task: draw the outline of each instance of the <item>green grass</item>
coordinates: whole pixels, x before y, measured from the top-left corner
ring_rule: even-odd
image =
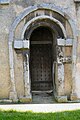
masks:
[[[51,113],[39,113],[27,112],[23,112],[9,111],[0,111],[0,120],[80,120],[80,110],[76,110],[78,111],[71,111],[65,112]]]

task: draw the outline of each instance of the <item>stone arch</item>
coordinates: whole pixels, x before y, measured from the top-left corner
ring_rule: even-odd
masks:
[[[62,16],[65,17],[65,14],[59,9],[54,5],[52,4],[40,4],[42,5],[37,5],[31,6],[27,8],[16,18],[11,27],[10,31],[12,32],[13,31],[14,32],[17,26],[21,21],[23,18],[24,20],[24,17],[28,15],[28,14],[33,12],[34,11],[38,10],[39,9],[46,9],[54,11],[58,13]]]
[[[29,25],[35,21],[38,20],[43,20],[48,19],[52,21],[56,24],[59,25],[60,29],[61,28],[64,35],[65,40],[67,37],[65,29],[61,22],[60,22],[54,18],[52,17],[46,16],[48,15],[42,15],[44,16],[39,16],[32,19],[24,26],[21,38],[23,39],[24,33]]]
[[[66,32],[64,26],[57,20],[54,18],[45,15],[44,16],[39,16],[32,19],[31,19],[31,21],[27,22],[27,24],[26,23],[22,31],[23,31],[21,36],[21,39],[24,39],[24,35],[27,29],[29,31],[29,33],[27,34],[28,38],[26,40],[29,40],[30,41],[30,36],[32,32],[37,29],[38,27],[42,26],[43,28],[44,26],[49,27],[51,29],[51,31],[54,31],[54,27],[52,28],[52,26],[54,26],[54,25],[51,25],[50,23],[47,23],[47,22],[41,23],[39,20],[47,20],[47,19],[51,20],[49,22],[51,21],[56,24],[62,29],[62,33],[64,37],[63,38],[64,38],[64,40],[66,40]],[[31,26],[31,23],[34,23],[34,26]],[[35,23],[38,25],[36,27],[34,27],[35,26]],[[29,27],[31,26],[30,31],[29,31]],[[57,58],[57,56],[56,56],[55,61],[56,61]],[[57,30],[55,30],[55,32],[58,31],[58,29]],[[55,49],[55,51],[58,51]],[[39,24],[37,22],[39,22]],[[62,37],[62,36],[59,36]],[[29,34],[29,36],[28,35]],[[57,53],[56,54],[57,55]],[[35,23],[34,23],[35,22]],[[49,24],[50,24],[50,25]],[[57,41],[56,41],[57,42]],[[56,70],[55,70],[56,71]],[[64,74],[64,73],[63,73]],[[64,78],[63,79],[64,79]]]
[[[73,67],[74,65],[73,73],[75,69],[76,55],[76,48],[75,50],[76,44],[76,32],[74,31],[76,31],[74,27],[75,26],[71,19],[69,18],[71,17],[67,17],[69,15],[66,15],[66,17],[65,16],[65,13],[60,10],[62,9],[57,8],[55,5],[51,4],[43,4],[41,5],[37,5],[31,6],[24,10],[15,20],[12,25],[10,29],[9,40],[9,54],[10,68],[10,75],[11,81],[12,87],[11,85],[10,99],[14,100],[13,101],[17,100],[17,94],[15,85],[15,81],[14,68],[14,57],[13,53],[14,49],[12,46],[13,46],[14,37],[14,33],[17,26],[24,18],[26,16],[30,13],[39,9],[45,9],[54,11],[58,13],[65,18],[67,19],[68,18],[68,20],[71,26],[73,33],[74,38],[75,40],[72,42],[74,42],[73,45]],[[61,21],[59,21],[54,18],[48,16],[41,16],[43,17],[39,16],[41,17],[37,17],[30,21],[29,22],[28,24],[31,24],[29,23],[35,20],[40,19],[45,19],[45,18],[46,17],[46,19],[50,19],[50,20],[54,21],[57,25],[59,25],[62,30],[64,34],[66,40],[66,33],[65,29],[61,23],[59,22]],[[28,25],[25,25],[24,30],[25,32],[25,30],[27,26]]]
[[[36,24],[32,26],[32,28],[28,34],[27,32],[27,39],[30,39],[30,36],[35,29],[37,29],[37,28],[42,26],[47,27],[51,29],[52,32],[53,30],[55,34],[58,34],[55,28],[53,29],[51,25],[47,22],[38,21],[38,23],[36,20]],[[22,30],[25,32],[22,32],[21,36],[22,40],[24,38],[25,39],[25,37],[24,37],[26,32],[27,31]],[[27,27],[29,28],[25,30],[28,30],[29,31],[30,26]],[[23,29],[27,26],[25,25]]]

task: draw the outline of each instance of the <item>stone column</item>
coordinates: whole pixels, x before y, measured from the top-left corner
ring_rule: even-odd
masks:
[[[57,49],[56,47],[57,51],[57,59],[56,66],[55,71],[56,69],[55,73],[56,71],[56,98],[58,102],[67,102],[67,96],[65,96],[65,82],[64,79],[65,81],[64,77],[64,73],[65,75],[64,70],[64,65],[66,62],[70,62],[71,61],[71,57],[66,57],[65,54],[65,46],[72,46],[72,40],[70,39],[65,39],[67,40],[63,39],[57,39]]]
[[[62,47],[58,46],[57,51],[57,62],[58,76],[58,95],[64,95],[64,67],[63,60],[64,56],[63,49]]]
[[[20,99],[20,102],[27,103],[27,102],[31,102],[32,101],[31,90],[30,78],[30,74],[29,63],[29,50],[25,51],[23,53],[23,59],[24,57],[23,61],[23,65],[24,71],[23,70],[24,80],[24,97],[23,95]]]
[[[11,89],[9,97],[9,99],[13,101],[13,102],[17,102],[18,101],[16,88],[15,85],[15,81],[14,68],[13,55],[13,51],[12,53],[13,49],[12,46],[12,42],[9,42],[9,51],[10,57],[9,55],[10,66],[10,70],[11,84]]]
[[[56,78],[55,83],[56,81],[56,92],[55,97],[58,102],[67,102],[67,96],[64,95],[64,86],[65,88],[64,84],[65,86],[64,81],[64,65],[62,61],[63,57],[64,57],[63,52],[61,49],[62,48],[58,46],[57,49],[57,62],[55,63],[56,69],[55,67],[56,72],[55,70],[56,74],[55,80]]]
[[[27,103],[25,102],[30,102],[32,99],[30,85],[30,76],[29,63],[29,48],[30,44],[29,46],[29,40],[17,40],[17,38],[14,42],[14,49],[17,50],[22,50],[24,61],[23,59],[23,64],[24,72],[23,70],[24,76],[24,97],[23,95],[20,99],[19,98],[20,102]]]
[[[57,66],[58,72],[58,95],[60,96],[64,95],[64,86],[65,88],[64,83],[64,64],[63,63],[59,64],[58,62]]]
[[[23,102],[27,102],[31,101],[32,96],[31,95],[31,91],[30,86],[31,88],[30,80],[30,76],[29,63],[29,54],[27,52],[25,55],[25,58],[23,62],[24,70],[24,92],[25,90],[24,97],[21,99],[25,101]]]

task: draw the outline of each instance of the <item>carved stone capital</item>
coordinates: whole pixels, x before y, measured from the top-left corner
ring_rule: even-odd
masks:
[[[59,58],[58,59],[58,63],[71,63],[72,61],[72,57],[70,56],[65,56],[67,57]]]
[[[63,39],[59,38],[61,39],[57,39],[57,42],[58,46],[72,46],[73,42],[72,44],[73,39],[65,39],[67,40]]]
[[[20,40],[16,39],[14,42],[14,49],[29,49],[30,44],[29,41],[30,40]]]

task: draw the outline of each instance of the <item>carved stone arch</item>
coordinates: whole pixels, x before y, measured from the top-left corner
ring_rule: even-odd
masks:
[[[24,10],[15,20],[12,25],[10,29],[9,40],[9,54],[10,68],[10,73],[11,83],[12,87],[11,85],[10,99],[14,100],[13,101],[17,100],[17,94],[15,85],[15,81],[14,68],[14,53],[13,55],[14,47],[13,49],[14,34],[15,30],[18,25],[25,17],[26,16],[30,13],[32,13],[32,12],[37,10],[40,9],[45,9],[54,11],[58,13],[65,18],[65,13],[63,12],[54,5],[52,4],[44,4],[40,5],[37,5],[31,6]],[[64,27],[61,23],[61,22],[52,17],[47,16],[43,15],[45,16],[40,16],[39,18],[39,16],[35,18],[34,18],[26,24],[24,28],[23,33],[24,35],[25,30],[30,22],[32,22],[37,20],[38,19],[49,19],[54,22],[59,26],[60,26],[61,30],[62,29],[64,36],[65,40],[67,38],[66,31]],[[76,36],[75,32],[75,28],[73,26],[72,29],[74,36]],[[73,48],[73,55],[75,51],[75,58],[76,56],[76,51],[74,50],[76,43]],[[72,26],[75,24],[71,22],[70,25]],[[69,19],[69,23],[71,21],[70,17]],[[76,37],[75,38],[76,40]]]
[[[35,22],[38,24],[37,21],[38,23],[39,21],[39,25],[36,26],[38,27],[35,27],[35,29],[40,26],[40,25],[45,26],[45,25],[52,29],[53,32],[54,30],[54,26],[53,28],[51,27],[55,25],[51,25],[50,23],[46,24],[48,23],[46,22],[45,21],[43,25],[39,20],[44,20],[42,21],[49,19],[49,22],[51,21],[61,28],[64,38],[64,40],[66,40],[66,36],[67,37],[65,29],[63,25],[57,20],[55,18],[44,15],[40,16],[39,16],[32,19],[28,22],[26,23],[22,31],[21,39],[23,40],[24,39],[24,35],[27,30],[27,33],[29,31],[29,27],[30,27],[30,31],[34,32],[32,31],[34,31],[34,29],[33,24],[31,27],[31,23],[34,23],[34,27],[35,25],[34,21]],[[61,83],[62,84],[63,84],[65,83],[63,83],[64,82],[64,65],[62,64],[60,65],[59,66],[59,71],[60,72],[60,69],[61,69],[61,75],[60,74],[60,73],[59,74],[58,72],[58,78],[56,78],[56,79],[60,80],[59,79],[63,81],[63,82]],[[55,73],[58,69],[58,63],[59,62],[55,61],[55,65],[57,65],[57,70],[55,67]],[[30,33],[30,34],[29,33],[27,34],[28,38],[27,36],[27,40],[29,40],[30,39],[31,32]],[[61,88],[62,86],[62,89],[63,92],[64,90],[63,91],[64,88],[63,89],[64,86],[64,85],[63,86],[61,85],[61,87],[58,89],[61,89]],[[58,55],[57,53],[58,56],[55,56],[59,58],[59,53]],[[60,50],[61,50],[60,46],[59,48],[55,47],[58,49],[60,48]],[[56,33],[58,30],[57,28]],[[60,76],[62,77],[60,79]],[[54,87],[56,88],[55,85]],[[60,37],[62,37],[61,35]],[[63,75],[62,73],[63,71]],[[56,72],[55,74],[57,74]],[[58,84],[57,82],[56,84]],[[56,91],[58,90],[54,90]],[[60,90],[57,91],[60,91],[61,92]],[[29,34],[29,36],[28,35],[28,34]],[[61,51],[60,52],[61,54]]]
[[[52,33],[52,29],[53,31],[57,36],[58,34],[58,33],[56,29],[55,28],[53,29],[51,25],[53,25],[49,23],[51,22],[47,22],[39,21],[34,24],[36,25],[32,25],[32,29],[31,30],[29,25],[27,30],[26,28],[26,31],[24,31],[24,29],[26,25],[24,26],[23,31],[25,32],[22,32],[21,37],[21,39],[30,39],[30,35],[31,35],[33,31],[39,27],[44,26],[45,27],[49,27]],[[27,33],[27,38],[25,38],[25,33]],[[30,32],[27,32],[28,31]]]
[[[39,4],[41,5],[37,5],[31,6],[25,9],[15,20],[12,25],[10,30],[12,30],[11,33],[13,31],[14,33],[16,26],[17,28],[17,26],[28,14],[33,12],[34,11],[38,10],[39,9],[45,9],[54,11],[58,13],[62,16],[65,17],[65,16],[64,12],[60,11],[62,10],[58,8],[53,4]]]
[[[65,40],[67,37],[65,29],[61,22],[52,17],[46,16],[48,15],[42,15],[44,16],[39,16],[32,19],[24,26],[21,38],[23,39],[24,34],[28,26],[35,21],[40,20],[44,20],[47,19],[45,20],[50,19],[48,20],[52,21],[60,27],[64,35]]]

